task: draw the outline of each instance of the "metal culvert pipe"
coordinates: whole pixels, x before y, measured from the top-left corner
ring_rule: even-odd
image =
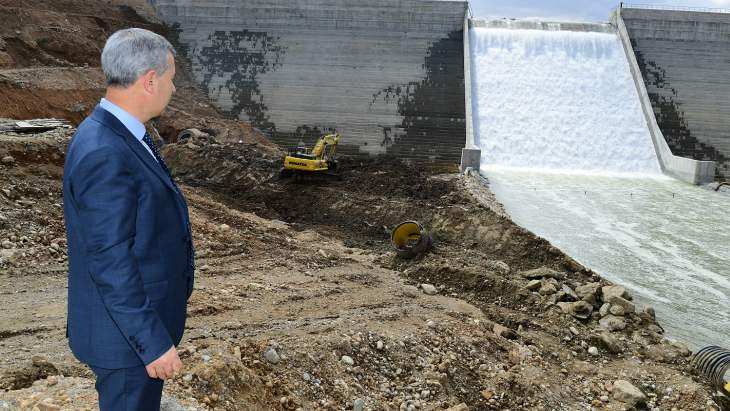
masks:
[[[722,394],[719,398],[723,404],[721,404],[723,410],[728,410],[730,403],[730,351],[717,346],[708,346],[696,352],[691,359],[691,363],[700,375],[706,378],[712,385],[713,389]]]
[[[398,255],[405,258],[412,258],[428,250],[432,244],[432,238],[428,232],[422,227],[420,223],[413,221],[406,221],[394,228],[391,235],[391,241]]]

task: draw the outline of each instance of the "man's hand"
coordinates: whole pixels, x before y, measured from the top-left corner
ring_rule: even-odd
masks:
[[[151,378],[158,378],[163,380],[173,378],[175,374],[179,373],[182,369],[183,365],[178,355],[176,348],[173,346],[161,356],[146,366],[146,371]]]

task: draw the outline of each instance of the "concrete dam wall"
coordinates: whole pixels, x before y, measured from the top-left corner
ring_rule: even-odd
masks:
[[[335,129],[342,134],[346,153],[388,154],[423,162],[458,164],[465,141],[465,113],[463,28],[467,6],[466,1],[384,0],[152,0],[163,21],[179,28],[179,40],[191,61],[196,80],[207,89],[211,98],[229,115],[250,122],[283,146],[292,146],[302,139],[309,145],[321,134]]]
[[[620,10],[657,122],[671,150],[675,155],[701,160],[711,160],[717,162],[717,178],[730,179],[730,14],[720,13],[624,8]]]

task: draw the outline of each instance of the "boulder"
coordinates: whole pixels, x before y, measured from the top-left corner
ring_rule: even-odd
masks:
[[[604,295],[604,301],[610,303],[612,311],[616,306],[621,306],[625,314],[633,313],[636,311],[635,306],[632,302],[624,298],[614,295],[612,295],[607,298]]]
[[[629,382],[625,380],[618,380],[613,383],[613,398],[632,407],[645,403],[647,399],[646,395],[640,390]]]
[[[421,284],[421,288],[425,294],[430,295],[434,295],[438,294],[438,291],[436,287],[431,284],[423,283],[425,284]]]
[[[553,284],[549,282],[544,282],[539,290],[539,294],[544,295],[551,295],[556,293],[557,291],[557,287]]]
[[[629,294],[623,286],[615,285],[606,286],[602,287],[603,302],[610,302],[610,298],[615,296],[616,297],[620,297],[630,301],[631,298]]]
[[[533,280],[532,280],[524,287],[528,290],[534,291],[540,289],[542,285],[542,281],[537,279]]]
[[[600,289],[600,283],[596,282],[590,282],[592,283],[587,283],[576,288],[575,291],[579,298],[591,304],[595,304],[597,301],[597,296]]]

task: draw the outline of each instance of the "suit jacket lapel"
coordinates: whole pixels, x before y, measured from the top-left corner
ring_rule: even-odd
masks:
[[[159,163],[153,157],[142,144],[116,117],[99,106],[97,106],[92,114],[93,118],[112,129],[116,134],[120,135],[131,149],[147,167],[153,171],[168,188],[174,192],[179,208],[181,207],[181,195],[173,185],[170,179],[164,171]],[[184,214],[181,213],[181,217],[185,220]]]

